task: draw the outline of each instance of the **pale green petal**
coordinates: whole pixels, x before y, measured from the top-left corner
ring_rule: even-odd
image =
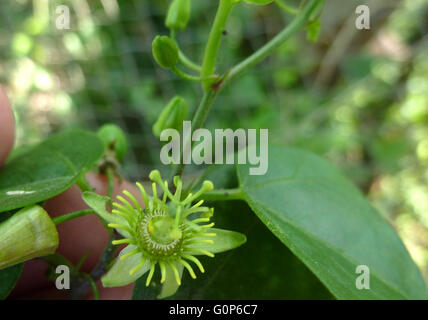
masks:
[[[106,206],[109,201],[109,198],[105,196],[102,196],[92,192],[84,192],[82,196],[83,199],[89,207],[91,207],[96,213],[96,214],[108,223],[113,223],[128,226],[127,221],[119,215],[110,213],[106,210]],[[131,235],[123,229],[116,229],[123,237],[127,238],[131,238]]]
[[[137,266],[141,262],[142,258],[142,254],[138,253],[127,258],[121,261],[120,258],[122,256],[137,249],[137,247],[133,245],[129,245],[122,250],[119,256],[114,263],[112,267],[102,278],[102,283],[104,287],[111,287],[124,286],[134,282],[143,275],[150,269],[150,263],[146,262],[142,268],[137,271],[132,275],[130,275],[130,270]]]
[[[166,278],[165,282],[162,286],[161,292],[160,293],[157,298],[159,299],[163,299],[168,297],[174,295],[178,289],[180,285],[177,282],[175,278],[174,272],[173,272],[171,267],[167,264],[165,269],[166,271]],[[184,266],[182,264],[176,263],[174,264],[177,268],[180,276],[180,280],[182,278],[183,270]]]
[[[230,250],[238,247],[242,245],[246,242],[246,236],[243,234],[237,232],[226,230],[214,228],[210,228],[206,230],[206,233],[214,233],[217,235],[213,237],[210,236],[197,238],[199,239],[208,240],[212,240],[215,242],[212,244],[206,243],[194,244],[187,246],[190,248],[195,248],[202,249],[208,251],[212,253],[218,253]],[[196,253],[193,255],[198,255],[201,253]]]

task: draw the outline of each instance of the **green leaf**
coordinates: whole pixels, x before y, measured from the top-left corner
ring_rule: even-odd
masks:
[[[142,258],[142,254],[140,253],[131,256],[123,260],[120,260],[120,257],[136,249],[135,245],[129,245],[121,251],[118,258],[115,261],[112,267],[102,279],[103,286],[108,287],[124,286],[133,282],[144,275],[150,268],[150,263],[147,261],[145,265],[132,275],[130,275],[131,269],[135,267],[140,263]]]
[[[242,190],[249,205],[270,230],[303,261],[338,299],[427,299],[426,287],[418,269],[412,260],[394,229],[370,206],[358,189],[351,184],[344,176],[322,158],[307,152],[291,148],[269,146],[269,170],[265,176],[249,176],[249,165],[240,165],[237,169]],[[367,265],[370,269],[370,290],[357,290],[355,283],[357,276],[356,271],[357,265]]]
[[[7,297],[15,286],[22,272],[23,267],[23,263],[8,268],[6,269],[0,270],[0,300],[7,298]]]
[[[205,268],[205,274],[197,273],[197,279],[192,279],[185,271],[182,280],[182,285],[172,299],[284,299],[332,299],[331,294],[303,263],[269,231],[251,210],[245,202],[239,201],[232,201],[228,202],[215,202],[216,212],[213,219],[220,228],[232,228],[246,234],[248,242],[244,245],[234,250],[216,255],[215,258],[203,257],[198,257]]]
[[[46,200],[59,194],[73,185],[80,176],[92,168],[104,154],[104,146],[102,141],[93,133],[81,130],[73,130],[60,133],[52,136],[43,142],[33,147],[18,154],[1,169],[0,174],[0,212],[3,212],[31,205]]]

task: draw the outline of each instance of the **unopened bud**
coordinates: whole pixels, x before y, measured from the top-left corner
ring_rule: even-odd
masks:
[[[56,251],[59,241],[58,235],[55,224],[44,209],[38,206],[26,208],[19,211],[5,221],[0,224],[0,269],[8,267],[36,257],[52,254]]]
[[[152,51],[154,58],[159,65],[164,68],[170,69],[177,65],[179,61],[179,52],[178,47],[174,40],[167,36],[156,36],[152,44]]]
[[[101,127],[98,131],[98,136],[102,139],[105,144],[107,148],[114,151],[118,160],[122,160],[126,153],[128,148],[128,143],[125,135],[121,128],[114,124],[106,124]]]
[[[177,96],[172,99],[162,111],[157,121],[153,126],[153,132],[156,137],[160,137],[161,132],[166,129],[175,129],[180,131],[182,127],[186,112],[186,101],[181,97]]]
[[[185,29],[188,23],[190,17],[191,9],[191,4],[190,0],[173,0],[168,10],[166,19],[165,24],[168,28],[176,30],[180,30]]]

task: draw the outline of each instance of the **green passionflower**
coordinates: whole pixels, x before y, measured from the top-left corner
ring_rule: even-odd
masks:
[[[174,178],[175,194],[169,190],[167,181],[163,181],[158,170],[153,170],[149,176],[152,181],[153,195],[149,196],[141,184],[137,182],[144,204],[144,208],[129,191],[124,191],[122,196],[118,196],[111,214],[106,209],[106,205],[109,199],[91,192],[85,192],[83,197],[87,204],[102,218],[107,221],[109,226],[115,229],[125,238],[112,242],[116,245],[127,244],[109,271],[102,279],[103,285],[107,287],[122,286],[133,282],[148,272],[146,282],[147,286],[151,283],[157,264],[161,273],[161,282],[164,286],[161,298],[173,294],[181,283],[181,278],[184,267],[192,278],[196,278],[194,265],[203,273],[204,269],[197,256],[202,254],[214,258],[214,254],[235,248],[246,242],[246,236],[236,232],[213,228],[214,223],[209,222],[215,209],[202,206],[204,201],[199,199],[203,194],[214,189],[212,182],[204,181],[201,188],[195,194],[190,193],[182,200],[183,183],[178,176]],[[158,186],[163,194],[158,198]]]

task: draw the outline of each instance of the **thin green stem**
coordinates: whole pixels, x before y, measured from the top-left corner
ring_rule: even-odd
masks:
[[[289,25],[288,25],[276,36],[246,59],[234,67],[221,78],[214,87],[211,83],[204,82],[204,95],[197,109],[192,122],[192,131],[202,127],[217,96],[219,92],[233,80],[259,63],[271,54],[302,27],[304,26],[313,12],[317,10],[324,0],[311,0],[300,12]],[[210,75],[214,72],[216,59],[222,32],[228,16],[234,4],[234,0],[220,0],[220,4],[213,27],[211,31],[206,50],[201,75]],[[176,170],[176,175],[182,176],[185,165],[182,161]],[[185,143],[190,143],[190,141],[185,141]]]
[[[88,191],[92,191],[94,190],[86,179],[85,174],[82,174],[78,179],[76,183],[79,188],[80,188],[82,192]]]
[[[109,198],[109,204],[111,210],[113,207],[113,200],[114,182],[114,170],[110,167],[108,167],[106,172],[108,183],[108,187],[107,194]]]
[[[90,284],[94,294],[94,300],[98,300],[100,299],[99,292],[98,288],[94,280],[91,275],[87,274],[86,276]]]
[[[215,66],[220,43],[225,26],[231,10],[236,2],[235,0],[220,0],[219,6],[216,15],[213,25],[211,29],[205,51],[202,65],[201,76],[206,77],[211,76],[215,71]],[[203,87],[205,91],[209,90],[213,82],[206,79],[203,83]]]
[[[300,29],[304,26],[315,9],[317,9],[319,4],[325,0],[311,0],[301,11],[288,26],[284,29],[276,36],[246,59],[231,69],[229,73],[224,77],[223,82],[221,88],[223,88],[231,81],[256,65],[262,61],[267,57]]]
[[[210,192],[204,194],[200,197],[204,200],[215,201],[236,200],[243,200],[244,198],[242,191],[240,188],[235,188],[237,189],[232,189],[214,190]]]
[[[190,75],[178,69],[178,67],[174,66],[171,70],[178,76],[186,80],[191,81],[196,81],[198,82],[206,80],[210,80],[214,81],[218,79],[220,77],[213,75],[207,77],[203,77]]]
[[[282,0],[275,0],[275,2],[280,8],[289,13],[293,15],[297,15],[299,11],[299,9],[295,8],[290,5],[286,3]]]
[[[58,225],[70,220],[80,217],[85,216],[91,214],[95,213],[94,212],[92,209],[88,209],[86,210],[82,210],[70,213],[60,216],[56,217],[52,219],[55,225],[58,226]]]
[[[216,96],[218,92],[216,91],[210,90],[205,92],[201,101],[192,120],[192,131],[193,131],[202,127],[215,100]],[[174,175],[177,175],[181,176],[184,170],[185,164],[181,161]],[[184,141],[185,146],[192,141]]]
[[[200,129],[203,125],[215,100],[217,94],[215,91],[211,90],[209,91],[204,93],[204,95],[192,120],[192,130]]]
[[[202,68],[201,66],[194,62],[184,54],[180,48],[179,49],[179,58],[182,63],[191,69],[192,69],[200,73]],[[176,35],[176,31],[173,29],[171,29],[170,32],[170,37],[177,43]]]
[[[216,15],[213,25],[211,29],[207,44],[205,49],[201,72],[201,77],[204,78],[212,76],[214,74],[216,61],[222,35],[224,29],[231,10],[236,2],[235,0],[220,0],[219,6]],[[192,131],[201,128],[206,119],[217,94],[217,90],[213,90],[211,86],[214,82],[208,79],[203,81],[204,95],[197,109],[192,121]],[[177,167],[173,176],[176,175],[182,176],[185,165],[182,160],[179,166]],[[184,144],[191,143],[191,141],[185,141]]]
[[[201,72],[202,68],[202,67],[194,62],[189,58],[180,50],[179,51],[179,58],[182,63],[191,69],[192,69],[198,72]]]
[[[83,264],[86,260],[90,254],[91,252],[89,249],[80,259],[76,266],[76,270],[78,271],[82,268]]]

